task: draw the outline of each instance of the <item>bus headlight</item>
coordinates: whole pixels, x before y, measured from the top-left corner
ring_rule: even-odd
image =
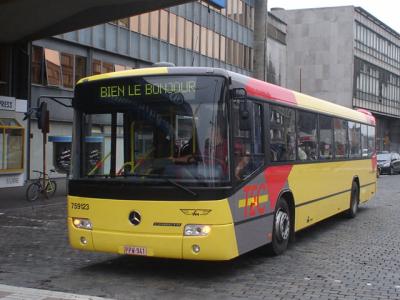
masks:
[[[92,230],[92,224],[90,220],[85,218],[73,218],[72,221],[73,221],[73,225],[77,228],[83,229]]]
[[[184,229],[184,235],[187,236],[206,236],[210,233],[211,229],[212,228],[208,225],[200,225],[188,224],[190,225],[186,225]]]

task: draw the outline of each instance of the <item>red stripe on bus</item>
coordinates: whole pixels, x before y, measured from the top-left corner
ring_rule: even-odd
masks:
[[[275,210],[275,205],[279,194],[285,185],[287,181],[289,175],[292,169],[292,165],[285,165],[283,166],[270,167],[264,172],[265,180],[266,180],[269,197],[271,210]]]
[[[248,95],[258,97],[276,100],[276,101],[294,104],[298,104],[297,103],[295,96],[293,92],[284,88],[268,83],[255,79],[250,79],[245,87]]]

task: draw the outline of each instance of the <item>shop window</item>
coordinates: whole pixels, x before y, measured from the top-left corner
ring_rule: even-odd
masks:
[[[11,172],[22,171],[24,166],[24,129],[16,120],[12,119],[0,118],[0,172]]]
[[[32,64],[31,69],[32,79],[32,83],[39,84],[44,84],[43,79],[43,60],[44,62],[43,53],[43,48],[41,47],[33,46],[32,49]]]
[[[73,65],[74,67],[73,59],[73,55],[62,53],[61,56],[62,75],[63,81],[63,86],[66,88],[73,88]]]
[[[45,54],[46,72],[47,84],[53,86],[60,86],[62,85],[61,72],[61,68],[60,53],[57,51],[49,49],[45,49]]]
[[[79,56],[75,56],[75,83],[86,76],[86,58],[84,57]]]

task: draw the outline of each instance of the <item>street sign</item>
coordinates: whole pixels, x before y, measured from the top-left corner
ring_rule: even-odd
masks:
[[[15,111],[16,106],[16,102],[14,97],[12,97],[0,96],[0,110],[4,110]]]

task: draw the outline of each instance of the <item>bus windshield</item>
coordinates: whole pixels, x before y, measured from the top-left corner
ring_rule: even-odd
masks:
[[[150,76],[148,77],[132,77],[96,82],[90,82],[77,87],[73,106],[82,113],[81,162],[80,178],[93,178],[106,180],[114,178],[136,182],[174,182],[212,185],[230,181],[227,134],[227,111],[224,99],[224,78],[205,76]],[[94,136],[101,136],[103,142],[95,144],[89,141]]]

